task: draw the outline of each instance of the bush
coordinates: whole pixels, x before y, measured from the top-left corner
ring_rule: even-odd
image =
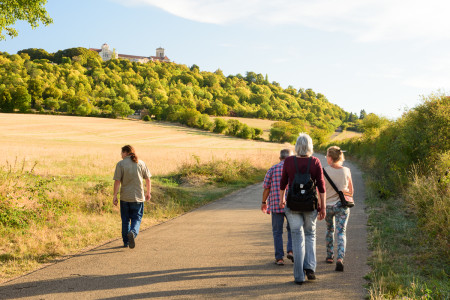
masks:
[[[218,133],[223,133],[227,130],[228,126],[228,124],[224,119],[220,118],[216,118],[214,121],[214,125],[213,132]]]
[[[151,119],[149,115],[145,115],[142,120],[144,121],[148,121],[146,122],[151,121]]]

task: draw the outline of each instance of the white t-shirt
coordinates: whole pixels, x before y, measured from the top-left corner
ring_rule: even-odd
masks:
[[[332,166],[326,166],[325,169],[330,178],[334,183],[338,190],[343,191],[348,191],[349,178],[351,177],[350,168],[344,167],[337,169],[330,167]],[[324,175],[325,180],[326,192],[327,197],[326,202],[327,206],[332,206],[339,202],[340,200],[339,196],[328,181]]]

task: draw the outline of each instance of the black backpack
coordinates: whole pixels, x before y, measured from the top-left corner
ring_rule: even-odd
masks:
[[[318,200],[316,187],[313,181],[309,172],[312,159],[311,156],[309,159],[306,173],[300,173],[298,166],[297,159],[294,155],[294,162],[296,169],[296,173],[294,179],[292,183],[289,187],[287,198],[287,207],[291,209],[292,211],[307,212],[313,211],[317,209]]]

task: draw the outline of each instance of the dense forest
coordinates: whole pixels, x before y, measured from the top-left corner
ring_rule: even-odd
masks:
[[[225,77],[220,69],[214,72],[200,71],[200,67],[170,63],[150,62],[145,64],[115,59],[103,62],[97,52],[82,48],[71,48],[53,53],[49,53],[42,49],[26,49],[12,55],[0,52],[0,112],[25,112],[60,113],[84,116],[124,117],[138,111],[143,111],[151,118],[181,123],[193,127],[221,132],[221,119],[214,124],[208,116],[232,116],[287,121],[291,124],[317,128],[329,132],[355,116],[346,112],[338,106],[329,102],[325,96],[310,89],[296,89],[291,86],[284,89],[276,82],[269,82],[267,76],[248,71],[245,76],[238,74]],[[258,132],[250,134],[241,136],[247,138],[258,137]],[[281,123],[281,127],[286,127],[286,123]]]

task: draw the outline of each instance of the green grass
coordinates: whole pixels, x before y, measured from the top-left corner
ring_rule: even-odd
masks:
[[[445,254],[448,249],[439,248],[439,242],[430,242],[428,237],[424,231],[420,230],[420,220],[403,199],[395,197],[380,198],[377,185],[370,177],[367,181],[368,191],[366,202],[368,206],[369,220],[369,243],[373,254],[369,262],[372,268],[367,277],[371,281],[369,290],[371,299],[449,299],[450,295],[449,276],[449,257]]]

